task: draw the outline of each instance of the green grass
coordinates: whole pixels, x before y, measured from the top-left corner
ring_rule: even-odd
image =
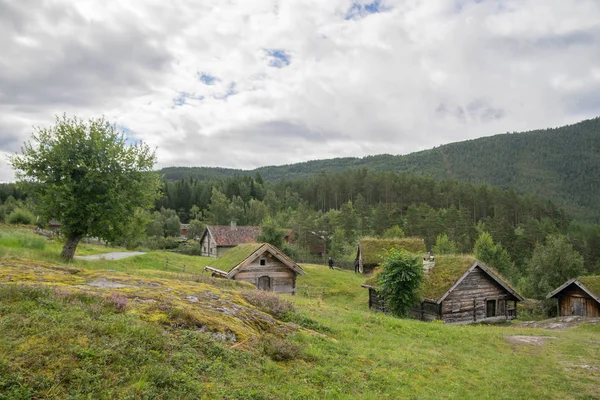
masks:
[[[235,283],[162,270],[163,254],[156,252],[139,258],[80,264],[86,268],[75,273],[31,260],[2,258],[0,268],[0,398],[166,398],[333,399],[344,398],[377,399],[385,398],[454,399],[596,399],[600,382],[600,325],[586,325],[563,331],[555,331],[487,325],[457,326],[400,319],[367,310],[367,290],[360,287],[364,276],[314,265],[302,265],[307,274],[297,279],[301,295],[284,297],[295,305],[296,311],[282,319],[299,322],[306,327],[314,327],[316,332],[288,328],[288,333],[273,333],[276,328],[244,301]],[[98,289],[83,288],[82,283],[103,276],[140,287],[111,290],[110,294],[127,297],[130,307],[124,311]],[[197,328],[205,325],[221,331],[228,325],[243,338],[242,342],[219,342]],[[516,335],[553,336],[542,345],[509,344],[505,337]],[[190,294],[211,300],[191,303],[184,298]],[[100,266],[115,270],[119,268],[127,273],[97,270]],[[237,309],[233,304],[246,307],[244,312],[222,312]]]

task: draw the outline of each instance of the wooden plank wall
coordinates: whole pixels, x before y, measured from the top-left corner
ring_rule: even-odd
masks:
[[[590,317],[600,317],[600,304],[591,297],[584,291],[575,284],[571,284],[560,292],[560,296],[558,297],[559,311],[559,316],[569,316],[574,315],[573,304],[575,301],[579,301],[583,302],[583,306],[582,310],[584,314],[583,316]]]
[[[269,253],[265,253],[264,255],[258,258],[248,265],[241,271],[235,275],[234,279],[246,281],[256,286],[258,285],[258,279],[262,276],[269,276],[271,279],[271,290],[278,293],[295,293],[296,289],[296,274],[295,272]],[[266,262],[265,265],[260,265],[260,258],[264,258]]]
[[[486,318],[486,300],[496,300],[496,317],[505,316],[508,318],[507,308],[512,308],[513,301],[516,300],[512,295],[479,268],[475,268],[449,295],[442,303],[442,320],[449,323],[464,322],[475,322]]]

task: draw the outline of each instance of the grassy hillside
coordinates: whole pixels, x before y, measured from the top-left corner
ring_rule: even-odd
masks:
[[[201,179],[238,174],[254,174],[258,171],[265,179],[273,179],[305,177],[324,170],[341,171],[350,168],[367,168],[378,171],[389,171],[408,172],[440,179],[448,178],[513,189],[519,193],[532,193],[553,201],[580,219],[592,219],[598,221],[600,217],[600,204],[597,200],[600,194],[600,117],[564,127],[520,133],[504,134],[445,145],[433,149],[402,156],[382,155],[359,158],[342,158],[327,160],[319,160],[289,165],[264,167],[249,171],[215,168],[166,168],[161,171],[168,180],[194,176]]]
[[[233,398],[266,399],[358,398],[362,399],[399,398],[589,399],[596,397],[600,379],[600,325],[586,325],[563,331],[555,331],[505,326],[455,326],[400,319],[368,311],[366,290],[360,287],[365,277],[316,265],[302,265],[307,274],[298,278],[298,295],[285,297],[257,291],[248,284],[211,278],[200,271],[204,258],[179,255],[177,261],[193,267],[184,272],[162,269],[161,259],[167,255],[158,252],[123,260],[78,262],[67,266],[53,258],[59,251],[57,244],[42,245],[22,230],[2,230],[0,245],[0,399],[124,398]],[[517,336],[540,337],[528,345]],[[94,245],[84,248],[85,253],[94,252]]]

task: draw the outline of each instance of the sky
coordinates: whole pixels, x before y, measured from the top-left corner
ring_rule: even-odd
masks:
[[[265,165],[279,165],[316,159],[381,154],[404,154],[453,142],[501,133],[560,126],[600,115],[600,1],[596,0],[231,0],[119,0],[0,0],[0,182],[15,179],[7,157],[19,151],[36,127],[50,127],[62,113],[86,119],[104,116],[134,141],[143,141],[156,149],[157,166],[215,166],[249,169]]]

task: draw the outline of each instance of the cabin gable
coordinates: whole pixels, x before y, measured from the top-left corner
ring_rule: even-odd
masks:
[[[258,288],[263,290],[272,291],[279,293],[290,293],[294,294],[296,290],[296,279],[297,273],[268,251],[265,251],[253,260],[238,270],[232,277],[232,279],[245,281],[254,284]]]
[[[491,318],[500,318],[511,319],[516,317],[516,303],[519,299],[513,295],[508,291],[479,266],[469,270],[469,271],[458,284],[447,293],[440,305],[440,311],[441,319],[447,322],[474,322]]]
[[[587,291],[582,288],[577,280],[574,280],[553,296],[557,298],[558,302],[557,306],[558,310],[559,316],[572,316],[595,317],[600,317],[600,303]]]

